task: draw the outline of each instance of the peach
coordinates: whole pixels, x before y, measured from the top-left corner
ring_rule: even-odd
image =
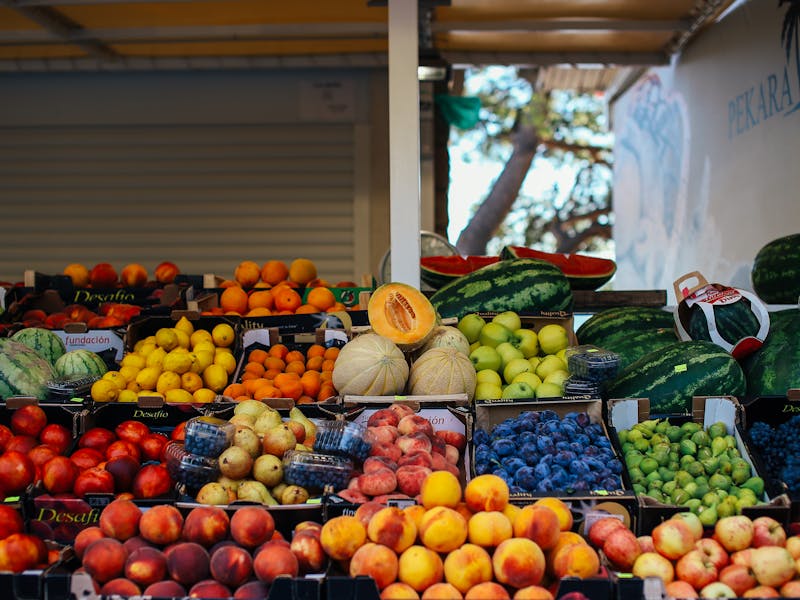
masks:
[[[320,534],[311,530],[302,530],[295,533],[290,544],[290,549],[297,558],[301,574],[312,573],[322,572],[327,562],[327,557],[321,543]]]
[[[207,548],[228,537],[230,520],[227,514],[222,508],[215,506],[201,506],[192,509],[187,515],[184,521],[183,532],[183,537],[186,541],[197,543]]]
[[[556,544],[561,530],[557,514],[551,509],[543,505],[529,505],[523,507],[515,520],[513,528],[515,537],[525,537],[534,541],[543,550],[548,550]]]
[[[120,274],[120,279],[123,285],[129,287],[137,287],[144,286],[148,280],[148,274],[146,270],[142,265],[136,263],[132,263],[124,266]]]
[[[547,589],[540,586],[534,585],[518,589],[513,596],[513,600],[554,600],[553,594]]]
[[[104,583],[123,575],[127,558],[127,553],[120,540],[107,537],[92,542],[84,551],[82,563],[83,568],[99,583]]]
[[[493,573],[491,557],[486,550],[474,544],[467,543],[449,553],[444,560],[443,569],[445,580],[456,588],[460,593],[464,593],[477,584],[492,580]]]
[[[445,451],[444,456],[448,464],[457,465],[460,457],[460,454],[457,448],[448,444],[445,447]]]
[[[42,539],[34,535],[22,533],[14,533],[0,541],[0,571],[11,571],[16,573],[39,566],[47,561],[48,551]]]
[[[459,432],[448,430],[438,430],[434,432],[435,436],[443,440],[447,444],[456,448],[459,452],[463,452],[466,447],[467,440],[465,435]]]
[[[374,427],[386,426],[397,427],[400,417],[392,410],[388,408],[380,409],[374,412],[367,420],[367,425],[369,428]]]
[[[426,477],[422,484],[420,491],[422,505],[427,509],[439,506],[454,508],[460,503],[462,495],[462,489],[457,477],[447,471],[438,471],[432,473]]]
[[[461,546],[466,540],[468,533],[467,521],[461,514],[453,509],[443,506],[438,506],[427,510],[420,521],[419,536],[424,546],[440,553],[447,553]]]
[[[349,573],[352,578],[361,575],[366,575],[373,578],[380,591],[396,580],[398,569],[398,561],[397,554],[389,548],[380,544],[369,542],[357,549],[349,564]]]
[[[398,489],[403,493],[409,496],[413,497],[420,493],[423,482],[432,472],[430,468],[413,465],[408,465],[397,468],[396,476]]]
[[[416,542],[417,534],[417,527],[410,513],[397,507],[385,507],[373,515],[367,526],[367,535],[371,541],[387,547],[399,554]]]
[[[368,474],[382,468],[388,468],[393,471],[396,471],[398,465],[395,461],[385,456],[369,456],[364,462],[362,466],[362,473]]]
[[[553,570],[555,577],[559,578],[570,577],[586,578],[594,576],[598,573],[600,566],[599,558],[597,552],[590,546],[586,544],[572,544],[564,547],[554,556],[553,563]]]
[[[181,539],[184,518],[178,509],[171,505],[162,504],[151,507],[143,513],[139,522],[139,531],[142,538],[154,544],[164,546],[175,542]]]
[[[253,571],[253,560],[248,551],[241,547],[234,545],[228,545],[217,548],[211,555],[209,568],[212,578],[222,584],[231,588],[235,588],[243,584],[248,581]]]
[[[387,467],[375,470],[368,474],[363,474],[358,477],[358,490],[369,496],[374,496],[391,493],[397,488],[397,481],[395,473]]]
[[[368,427],[367,434],[372,443],[382,442],[383,443],[394,443],[400,435],[397,427],[390,425],[383,425],[379,426]]]
[[[124,572],[126,577],[138,585],[144,587],[157,582],[163,580],[167,572],[167,561],[165,556],[160,550],[150,547],[142,547],[131,552],[128,556],[125,566]]]
[[[365,528],[368,527],[370,521],[376,513],[386,508],[384,504],[372,500],[360,505],[355,512],[355,516],[361,521]]]
[[[433,471],[448,470],[448,462],[446,458],[441,454],[437,453],[431,453],[431,464],[430,466]]]
[[[370,456],[383,456],[395,463],[400,459],[403,454],[402,450],[394,443],[383,443],[380,442],[372,444],[370,451]]]
[[[206,579],[196,583],[189,589],[189,597],[194,598],[201,598],[212,599],[229,598],[231,595],[229,588],[219,582],[212,579]]]
[[[561,531],[570,531],[572,528],[574,520],[569,505],[561,499],[554,497],[545,497],[533,502],[534,506],[546,506],[555,512],[558,518]]]
[[[134,536],[122,543],[129,555],[140,548],[145,547],[154,547],[140,536]]]
[[[470,589],[464,596],[464,600],[509,600],[510,596],[504,587],[494,582],[484,582]]]
[[[269,596],[269,586],[263,582],[255,580],[244,584],[236,589],[233,596],[234,600],[263,600]]]
[[[429,420],[421,416],[414,414],[410,414],[401,418],[397,426],[399,432],[401,436],[417,433],[422,433],[428,438],[434,437],[433,427]]]
[[[89,282],[89,271],[87,267],[78,263],[73,263],[66,266],[63,271],[63,274],[69,276],[71,279],[74,287],[83,288],[88,286]]]
[[[503,508],[501,512],[503,512],[513,525],[517,517],[521,511],[521,507],[514,504],[509,503]]]
[[[471,479],[467,484],[464,491],[464,499],[471,512],[490,511],[502,511],[508,503],[509,495],[509,488],[505,481],[501,478],[492,474],[484,474]]]
[[[78,559],[82,559],[85,550],[93,541],[106,537],[102,530],[96,526],[90,526],[78,532],[75,537],[73,544],[73,549]]]
[[[99,593],[103,596],[107,596],[116,595],[125,597],[139,595],[141,591],[140,587],[134,582],[125,578],[115,578],[105,583],[101,588]]]
[[[337,495],[347,501],[356,504],[360,504],[368,502],[369,498],[364,494],[358,490],[354,489],[347,489],[337,492]]]
[[[496,547],[502,542],[513,536],[513,526],[506,516],[502,512],[496,511],[481,511],[471,516],[468,521],[468,535],[470,543],[484,547]]]
[[[431,444],[431,452],[435,454],[439,454],[445,456],[446,452],[446,448],[447,444],[440,437],[434,436],[430,438]]]
[[[261,547],[261,548],[256,554],[253,563],[253,569],[256,576],[260,581],[270,584],[279,576],[283,575],[287,575],[291,577],[297,577],[299,573],[299,563],[294,554],[288,546],[278,542],[269,542]]]
[[[432,468],[433,460],[431,453],[421,451],[417,451],[402,456],[397,462],[397,466],[416,465]]]
[[[415,432],[404,435],[400,435],[394,443],[400,449],[403,454],[408,454],[419,451],[430,453],[432,449],[431,439],[425,433],[419,432]]]
[[[89,273],[89,281],[92,286],[98,288],[106,288],[113,287],[116,285],[118,278],[117,272],[110,263],[104,262],[93,266]]]
[[[527,538],[511,538],[502,542],[495,550],[492,557],[492,561],[495,578],[498,582],[509,585],[516,588],[520,588],[539,584],[542,580],[545,570],[545,557],[540,547],[534,542]]]
[[[168,598],[177,597],[183,597],[187,594],[185,588],[177,582],[172,580],[165,580],[150,585],[144,589],[143,596],[162,597]]]
[[[328,520],[323,525],[320,538],[323,547],[328,556],[335,560],[346,560],[351,558],[357,549],[367,542],[367,530],[356,516],[342,515]]]
[[[398,563],[398,577],[399,581],[408,585],[418,592],[426,589],[432,585],[441,581],[443,576],[443,563],[438,553],[424,546],[412,545],[400,555]]]
[[[239,544],[247,548],[256,548],[271,539],[275,529],[274,519],[266,508],[257,506],[245,506],[237,509],[230,519],[230,535]]]
[[[425,590],[420,600],[462,600],[463,597],[459,590],[449,583],[442,582],[434,584]]]
[[[382,590],[380,596],[380,600],[419,600],[419,595],[416,590],[406,583],[396,582],[391,584]]]
[[[462,501],[454,509],[461,514],[468,521],[475,513],[472,512],[466,504],[466,503]]]
[[[416,527],[418,531],[422,518],[426,511],[422,505],[418,504],[414,504],[405,507],[403,511],[410,516]]]
[[[388,410],[389,410],[395,415],[399,422],[402,418],[406,416],[415,414],[414,409],[409,405],[396,402],[389,406]]]
[[[108,504],[101,513],[99,519],[99,525],[104,534],[117,540],[124,541],[131,537],[136,536],[139,532],[139,523],[142,516],[142,511],[132,500],[117,499]]]
[[[173,263],[165,260],[157,265],[154,271],[154,275],[157,282],[164,284],[172,283],[177,275],[180,273],[179,268]]]
[[[165,552],[168,572],[173,579],[182,585],[189,586],[208,577],[210,566],[210,558],[204,547],[194,542],[182,542],[172,546],[170,550]]]

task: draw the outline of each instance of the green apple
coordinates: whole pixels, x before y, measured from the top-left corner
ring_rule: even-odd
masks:
[[[490,369],[484,369],[476,372],[476,384],[481,383],[493,383],[498,386],[502,386],[502,379],[498,371]]]
[[[486,323],[486,321],[479,315],[475,313],[469,313],[461,318],[456,326],[465,336],[470,343],[471,344],[478,341],[481,330]]]
[[[495,347],[495,349],[502,359],[501,369],[502,371],[510,361],[516,358],[524,358],[522,352],[515,347],[509,342],[504,342]]]
[[[532,329],[521,328],[512,332],[512,337],[510,343],[520,350],[525,358],[529,358],[537,355],[539,350],[538,338],[536,333]]]
[[[523,382],[528,383],[535,391],[542,382],[540,378],[532,372],[529,371],[520,373],[514,377],[511,383]]]
[[[504,389],[500,398],[507,399],[535,398],[535,391],[528,383],[522,382],[508,384]]]
[[[535,370],[536,374],[543,380],[552,372],[560,370],[565,371],[567,368],[561,359],[554,355],[549,355],[542,358]]]
[[[493,347],[493,348],[504,342],[508,342],[511,338],[512,332],[499,323],[490,322],[485,324],[480,331],[479,338],[481,345]]]
[[[563,397],[563,391],[561,387],[555,384],[542,382],[535,390],[536,394],[536,398],[548,398]]]
[[[512,311],[506,311],[499,313],[492,318],[491,322],[498,323],[509,329],[507,330],[514,332],[522,327],[521,320],[517,313]]]
[[[493,400],[501,398],[502,394],[502,386],[489,382],[477,383],[474,396],[475,400]]]
[[[562,326],[557,324],[548,324],[541,328],[538,333],[538,337],[541,350],[548,355],[554,355],[569,345],[569,342],[567,330]]]
[[[512,359],[503,367],[503,378],[506,383],[510,384],[518,374],[525,372],[532,372],[532,367],[527,359],[521,357]]]
[[[544,383],[553,383],[562,387],[563,388],[564,383],[570,375],[567,371],[563,370],[556,370],[549,373],[544,379]]]
[[[534,373],[535,372],[539,365],[541,361],[541,357],[537,356],[533,356],[529,358],[528,359],[531,364],[533,368]]]
[[[500,354],[492,346],[484,346],[482,345],[471,352],[469,357],[475,368],[476,372],[481,370],[488,369],[499,371],[501,367],[502,361]]]

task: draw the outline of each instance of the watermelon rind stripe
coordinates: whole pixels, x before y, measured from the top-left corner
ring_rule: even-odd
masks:
[[[764,396],[785,395],[789,389],[800,388],[800,309],[790,309],[770,313],[770,330],[761,348],[747,358],[744,362],[743,366],[747,383],[747,397],[752,399]]]
[[[25,345],[4,337],[0,342],[0,394],[4,399],[16,395],[32,396],[40,400],[47,400],[48,393],[47,382],[53,378],[53,370],[50,364]]]
[[[674,327],[674,316],[671,312],[651,307],[633,307],[627,306],[607,309],[593,315],[582,324],[575,333],[580,344],[590,344],[603,347],[607,340],[622,335],[629,335],[635,332],[656,329],[669,329]]]
[[[800,293],[800,234],[792,234],[769,242],[759,250],[753,262],[751,273],[751,278],[754,292],[765,302],[771,304],[797,304]]]

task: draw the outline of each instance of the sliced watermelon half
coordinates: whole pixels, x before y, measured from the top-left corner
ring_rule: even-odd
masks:
[[[498,262],[500,258],[496,256],[471,256],[463,257],[459,255],[452,256],[427,256],[421,258],[420,279],[429,286],[437,290],[452,281],[488,265]]]
[[[569,281],[573,290],[596,290],[612,278],[616,270],[616,264],[613,260],[577,254],[549,253],[520,246],[506,246],[501,250],[500,259],[527,258],[534,258],[547,261],[560,268]]]

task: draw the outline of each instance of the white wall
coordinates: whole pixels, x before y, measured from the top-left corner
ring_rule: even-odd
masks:
[[[668,289],[671,304],[675,302],[672,282],[687,272],[698,270],[710,281],[750,289],[751,262],[760,247],[776,238],[800,231],[800,66],[794,46],[788,60],[780,35],[787,6],[772,0],[752,0],[739,6],[724,19],[703,34],[667,67],[652,69],[612,107],[616,135],[614,181],[615,229],[618,269],[614,282],[614,289]]]

